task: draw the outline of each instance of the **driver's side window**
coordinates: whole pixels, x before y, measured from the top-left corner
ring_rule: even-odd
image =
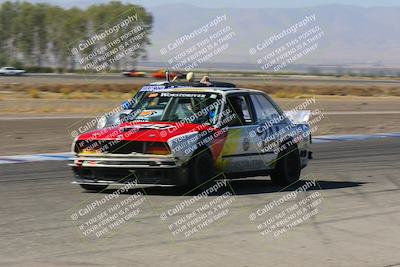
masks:
[[[225,125],[232,126],[239,126],[246,125],[254,123],[253,122],[252,114],[250,108],[248,96],[244,95],[234,95],[232,96],[228,96],[224,111],[224,115],[223,119]]]

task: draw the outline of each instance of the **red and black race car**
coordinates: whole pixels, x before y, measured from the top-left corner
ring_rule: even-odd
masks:
[[[156,79],[164,79],[173,80],[174,78],[179,79],[185,79],[187,75],[181,72],[168,72],[168,77],[166,77],[167,70],[161,69],[151,74],[151,78],[152,77]]]
[[[261,91],[228,87],[200,87],[162,88],[157,85],[147,87],[138,105],[131,114],[125,114],[123,122],[116,126],[100,129],[82,134],[75,139],[72,146],[75,157],[70,165],[75,175],[75,182],[88,190],[100,191],[111,185],[122,185],[133,182],[143,185],[190,185],[195,187],[213,178],[217,174],[223,173],[228,178],[270,175],[273,181],[279,184],[289,184],[299,179],[301,169],[306,166],[310,157],[309,145],[311,141],[310,128],[308,124],[295,124],[289,119],[271,98]]]
[[[146,73],[144,72],[138,71],[134,69],[131,70],[122,72],[123,75],[129,77],[145,77],[146,75]]]

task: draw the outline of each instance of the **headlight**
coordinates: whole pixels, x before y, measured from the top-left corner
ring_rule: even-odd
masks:
[[[97,122],[97,129],[101,129],[105,127],[107,122],[107,120],[106,116],[102,116]]]

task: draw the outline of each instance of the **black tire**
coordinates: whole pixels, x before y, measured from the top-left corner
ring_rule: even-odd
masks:
[[[276,162],[275,168],[270,175],[271,179],[275,184],[280,185],[288,185],[293,183],[299,180],[301,171],[301,167],[299,151],[296,147],[290,147],[279,154],[277,164]]]
[[[99,192],[107,188],[109,186],[107,185],[100,185],[84,184],[80,184],[81,187],[86,190],[89,191]]]
[[[211,179],[215,176],[215,168],[213,160],[211,154],[208,150],[205,150],[200,152],[190,161],[189,166],[190,174],[189,181],[189,185],[191,188],[195,188],[210,180]]]

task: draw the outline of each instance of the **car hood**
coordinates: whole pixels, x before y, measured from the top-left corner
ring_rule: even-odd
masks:
[[[176,122],[127,122],[129,123],[124,123],[115,127],[101,129],[85,133],[79,136],[76,140],[120,140],[133,141],[156,142],[165,142],[174,137],[192,132],[212,131],[216,131],[219,129],[210,126],[199,124]]]

